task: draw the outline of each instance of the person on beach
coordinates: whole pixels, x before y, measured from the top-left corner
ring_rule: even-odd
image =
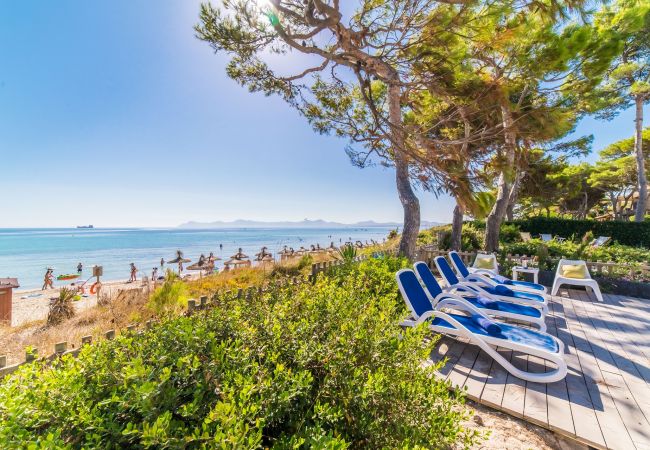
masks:
[[[44,283],[42,289],[43,290],[50,289],[54,289],[53,282],[53,270],[48,268],[44,277]]]
[[[160,263],[161,272],[164,268],[164,264],[165,264],[164,258],[161,258]]]
[[[129,282],[134,282],[136,281],[137,269],[134,263],[130,263],[131,270],[130,271],[130,277]]]
[[[81,262],[79,262],[77,266],[77,270],[78,274],[81,274],[83,270],[83,267]]]
[[[152,281],[156,281],[158,277],[157,276],[158,271],[158,267],[154,267],[152,271]]]

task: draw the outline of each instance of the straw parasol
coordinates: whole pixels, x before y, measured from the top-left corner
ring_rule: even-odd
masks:
[[[177,250],[177,256],[173,260],[167,261],[168,264],[172,264],[177,263],[179,268],[179,274],[182,272],[183,268],[182,264],[185,263],[191,262],[191,260],[184,258],[183,253],[181,250]]]
[[[292,255],[293,257],[293,249],[290,249],[285,245],[283,249],[283,250],[278,253],[280,256],[281,261],[290,258]]]
[[[175,259],[167,261],[168,265],[170,262],[171,264],[178,263],[184,263],[191,262],[191,260],[186,258],[184,258],[183,253],[181,250],[177,250],[177,255]]]
[[[201,254],[199,258],[198,262],[195,263],[187,267],[186,269],[195,271],[198,270],[207,270],[209,266],[209,262],[207,258],[202,254]]]
[[[255,255],[256,256],[255,260],[259,262],[265,260],[263,259],[267,256],[272,256],[271,253],[270,253],[266,250],[269,248],[265,246],[261,248],[260,252]]]
[[[237,253],[231,256],[231,259],[225,262],[225,270],[230,270],[231,268],[248,267],[251,265],[251,261],[250,261],[248,256],[243,253],[242,248],[239,248]]]

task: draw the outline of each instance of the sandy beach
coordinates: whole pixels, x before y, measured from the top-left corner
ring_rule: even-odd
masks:
[[[65,285],[63,286],[58,286],[54,289],[49,289],[44,291],[39,289],[23,290],[14,291],[12,301],[12,315],[11,326],[16,327],[31,322],[45,320],[47,317],[49,309],[50,299],[58,296],[61,288],[71,286]],[[120,291],[136,289],[147,291],[153,289],[152,283],[147,280],[140,280],[130,283],[123,280],[114,280],[112,281],[102,281],[102,295],[114,296]],[[92,295],[88,292],[91,283],[86,285],[86,292],[80,300],[74,302],[76,311],[80,311],[97,306],[97,295]],[[198,278],[199,274],[184,274],[183,278]]]

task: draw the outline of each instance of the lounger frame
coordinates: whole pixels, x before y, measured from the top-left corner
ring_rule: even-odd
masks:
[[[400,274],[411,269],[402,269],[396,275],[400,292],[411,312],[412,317],[402,322],[403,326],[415,327],[432,318],[438,317],[452,325],[455,329],[428,324],[429,329],[442,334],[465,338],[473,344],[478,346],[511,374],[523,380],[542,383],[551,383],[563,379],[567,373],[567,366],[563,357],[564,351],[564,344],[554,336],[549,335],[557,344],[558,352],[549,352],[538,348],[496,337],[479,335],[474,334],[452,316],[440,310],[446,307],[457,309],[462,309],[471,314],[476,314],[488,318],[486,314],[465,301],[461,302],[457,299],[451,298],[439,301],[436,307],[418,316],[401,282]],[[557,366],[553,371],[542,373],[532,373],[517,368],[496,351],[496,347],[506,348],[538,357],[551,362]]]
[[[421,264],[429,269],[425,262],[419,261],[414,264],[414,271],[418,279],[422,285],[427,296],[434,308],[442,301],[448,299],[453,299],[459,302],[470,305],[471,307],[484,311],[485,315],[490,316],[494,318],[509,319],[531,324],[536,326],[540,331],[545,332],[547,328],[545,321],[545,315],[542,311],[540,317],[534,317],[503,311],[486,308],[477,308],[463,297],[452,292],[443,292],[434,297],[433,296],[422,279],[418,270],[417,271],[417,266]]]
[[[553,286],[551,291],[551,295],[555,296],[562,285],[566,284],[576,286],[581,286],[585,287],[593,293],[600,302],[604,301],[600,288],[596,280],[592,279],[586,263],[584,260],[575,260],[561,259],[558,264],[554,281]],[[566,265],[577,265],[584,266],[588,278],[581,279],[565,277],[561,275],[561,268]]]
[[[439,256],[434,259],[436,266],[446,282],[448,290],[451,292],[463,293],[468,293],[475,296],[479,295],[489,299],[497,301],[498,300],[537,308],[541,310],[543,316],[548,315],[548,295],[541,293],[537,294],[544,300],[542,302],[528,299],[492,294],[487,291],[478,283],[466,281],[460,281],[456,284],[452,284],[450,280],[448,280],[440,266],[439,260],[445,257]]]
[[[461,281],[472,282],[488,286],[494,287],[501,284],[487,276],[477,271],[473,273],[470,270],[470,274],[466,277],[461,274],[461,270],[454,258],[450,257],[452,253],[459,254],[451,250],[449,259],[458,277]],[[522,285],[514,284],[516,285],[506,285],[509,289],[541,295],[548,293],[547,287],[542,286],[544,290],[527,287]],[[469,270],[469,268],[465,267]]]

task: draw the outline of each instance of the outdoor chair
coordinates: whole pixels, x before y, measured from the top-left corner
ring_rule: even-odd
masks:
[[[495,300],[480,296],[468,296],[464,297],[448,292],[444,292],[426,263],[419,261],[414,264],[414,271],[423,286],[429,300],[434,308],[442,300],[450,298],[454,298],[460,302],[467,302],[476,308],[482,311],[489,316],[499,319],[510,319],[534,325],[542,331],[546,331],[545,316],[539,309],[533,307]]]
[[[520,236],[523,242],[529,242],[532,238],[531,233],[529,232],[520,232]]]
[[[479,296],[494,300],[499,300],[537,308],[541,310],[543,314],[548,314],[548,299],[545,293],[534,293],[515,290],[503,285],[498,285],[494,287],[485,286],[478,283],[466,281],[460,281],[449,264],[444,257],[440,256],[434,259],[435,264],[447,285],[449,291],[462,295],[467,294],[473,296]]]
[[[475,259],[471,268],[468,270],[473,273],[485,273],[491,275],[499,275],[499,270],[496,256],[493,254],[488,254],[478,253]]]
[[[503,323],[494,322],[482,311],[465,301],[451,296],[440,298],[435,307],[430,302],[415,273],[409,269],[402,269],[396,275],[400,292],[411,313],[411,317],[401,322],[402,326],[414,327],[426,322],[430,330],[469,340],[472,344],[477,345],[512,375],[526,381],[545,383],[551,383],[563,379],[567,373],[567,366],[563,357],[564,349],[563,343],[555,337],[544,332]],[[496,351],[496,347],[507,349],[538,357],[550,362],[557,367],[549,372],[530,372],[516,367]],[[461,314],[442,311],[447,308],[465,313]]]
[[[544,242],[550,242],[554,240],[560,243],[565,242],[566,238],[558,236],[554,236],[551,234],[540,234],[540,239]]]
[[[611,240],[611,237],[601,236],[592,241],[590,244],[591,247],[597,248],[606,246]]]
[[[524,281],[512,280],[506,277],[499,275],[494,275],[486,276],[480,273],[470,273],[459,254],[452,250],[449,254],[449,258],[460,280],[465,281],[478,283],[490,287],[495,287],[500,284],[505,285],[513,289],[532,292],[535,293],[547,293],[547,289],[543,285]]]
[[[604,300],[598,284],[596,280],[592,279],[585,261],[581,260],[574,260],[560,259],[556,272],[555,278],[551,292],[551,295],[556,295],[561,285],[565,285],[582,286],[586,287],[588,291],[591,290],[598,300],[602,302]]]

